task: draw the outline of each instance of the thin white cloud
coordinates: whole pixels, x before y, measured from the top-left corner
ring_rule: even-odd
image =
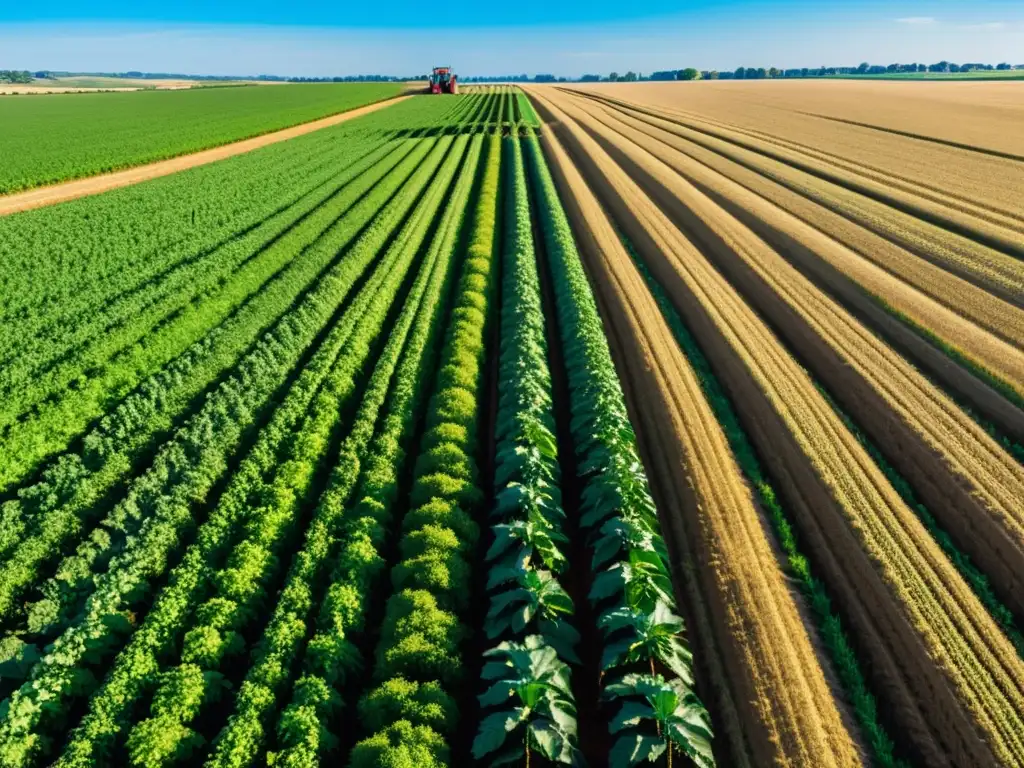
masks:
[[[935,17],[923,16],[914,16],[912,17],[908,17],[898,18],[895,20],[897,23],[916,26],[932,25],[937,23],[937,19]]]
[[[981,31],[992,30],[1000,30],[1004,29],[1008,26],[1005,22],[999,21],[991,22],[963,25],[959,28],[966,30],[977,30]]]

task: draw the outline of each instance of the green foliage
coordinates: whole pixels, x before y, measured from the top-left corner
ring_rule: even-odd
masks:
[[[408,538],[426,526],[435,526],[440,542],[431,535],[405,539],[413,558],[400,560],[393,572],[394,582],[414,581],[427,589],[396,591],[387,601],[385,620],[377,650],[374,677],[381,685],[397,678],[426,685],[434,683],[445,693],[461,682],[463,668],[459,645],[467,632],[457,615],[440,607],[445,604],[455,610],[463,609],[469,568],[458,553],[472,546],[472,541],[453,550],[447,531],[459,538],[477,533],[471,514],[483,496],[471,472],[462,480],[435,472],[431,460],[420,460],[410,496],[411,510],[402,526]],[[451,317],[437,368],[469,358],[477,374],[471,387],[451,386],[451,382],[440,381],[428,406],[422,455],[444,444],[458,448],[466,458],[477,453],[480,378],[488,311]],[[500,138],[490,138],[474,218],[469,234],[468,255],[456,290],[453,312],[470,305],[476,310],[488,306],[494,262],[500,162]],[[394,708],[381,708],[374,724],[375,734],[353,749],[350,766],[379,765],[430,765],[448,762],[448,747],[442,736],[426,728],[420,738],[436,737],[436,744],[405,741],[413,726]],[[460,582],[449,578],[454,569],[467,574]]]
[[[290,667],[299,659],[308,621],[311,617],[316,586],[329,571],[332,540],[345,532],[349,497],[355,489],[359,473],[341,463],[332,476],[326,495],[332,503],[321,503],[306,533],[303,546],[291,567],[281,595],[242,687],[234,712],[218,736],[208,765],[229,767],[248,764],[264,741],[265,722],[273,710],[277,696],[289,680]],[[371,324],[372,333],[355,335],[358,345],[369,352],[369,340],[378,334],[400,289],[406,273],[424,242],[458,167],[469,138],[441,139],[436,147],[444,160],[423,196],[381,259],[378,273],[382,278],[379,289],[368,286],[357,298],[367,297],[368,307],[361,308],[354,304],[349,311],[358,313],[360,324]],[[355,455],[360,462],[374,433],[380,411],[387,398],[390,385],[431,278],[440,247],[433,250],[422,266],[384,349],[375,366],[359,410],[342,447],[342,456]],[[351,664],[350,646],[336,637],[332,643],[315,636],[318,666],[333,680],[343,676],[341,668]],[[278,733],[288,746],[299,747],[298,725],[312,723],[300,698],[286,709]],[[342,551],[341,563],[354,563],[374,567],[377,558],[366,557],[364,537],[355,536],[356,552]],[[346,631],[322,614],[321,628]],[[396,632],[410,632],[408,616],[394,628]],[[337,650],[339,663],[324,657],[324,650]],[[276,760],[288,760],[287,755],[277,755]]]
[[[439,607],[437,599],[432,592],[422,589],[401,591],[388,600],[386,616],[382,625],[375,676],[379,681],[398,675],[423,682],[438,678],[449,686],[460,679],[462,671],[457,647],[466,635],[466,630],[455,615]]]
[[[508,638],[485,655],[502,659],[485,665],[484,679],[497,680],[508,665],[516,679],[498,679],[480,699],[486,709],[474,745],[475,758],[497,752],[489,761],[496,765],[514,761],[533,750],[556,762],[577,763],[575,703],[569,685],[569,669],[562,659],[579,663],[574,647],[581,639],[569,621],[575,607],[555,574],[564,570],[568,561],[559,548],[568,542],[562,528],[565,515],[561,509],[550,373],[547,362],[545,329],[525,173],[518,138],[506,140],[507,182],[499,373],[503,385],[499,397],[496,426],[494,533],[494,542],[487,552],[490,605],[483,626],[489,640]],[[519,699],[513,707],[507,700],[511,694]]]
[[[449,764],[449,749],[443,737],[426,726],[415,726],[404,720],[398,720],[379,730],[355,746],[350,757],[349,768],[446,768]]]
[[[514,764],[534,752],[552,762],[579,766],[582,759],[577,746],[576,710],[570,686],[569,669],[542,637],[531,635],[524,638],[522,643],[505,642],[485,653],[486,662],[481,674],[488,688],[478,699],[488,713],[483,719],[473,744],[473,757],[478,760],[487,758],[490,765]]]
[[[440,733],[450,735],[456,725],[458,717],[456,703],[437,681],[419,682],[411,681],[399,676],[387,680],[368,694],[359,704],[359,715],[362,723],[368,730],[375,731],[384,729],[390,724],[404,719],[415,725],[427,726]]]
[[[0,194],[137,165],[213,147],[345,111],[398,95],[402,85],[389,83],[298,85],[110,93],[0,100],[0,121],[5,127],[0,145],[5,161],[0,172]]]
[[[325,685],[343,685],[363,664],[346,635],[360,630],[384,562],[375,549],[382,544],[396,498],[397,476],[402,469],[407,443],[425,397],[444,315],[443,297],[447,292],[462,216],[480,154],[481,140],[473,140],[450,197],[442,229],[436,234],[429,249],[423,275],[431,274],[397,372],[387,413],[374,435],[351,514],[342,519],[338,535],[341,543],[331,575],[332,584],[320,608],[316,633],[309,643],[303,665],[309,678],[320,678]],[[409,599],[389,604],[389,636],[395,645],[390,656],[377,662],[408,670],[445,668],[451,664],[444,657],[446,648],[461,637],[461,626],[447,622],[447,616],[416,592],[408,592]],[[295,696],[278,721],[278,741],[282,751],[272,754],[276,765],[313,765],[330,745],[317,735],[323,720],[303,715],[304,730],[298,727],[303,704]],[[433,552],[433,546],[445,541],[452,546],[452,538],[439,528],[409,535],[409,546],[419,554]]]
[[[611,734],[619,734],[609,756],[609,765],[613,768],[627,768],[645,761],[653,762],[668,750],[679,750],[698,766],[709,768],[715,764],[711,745],[712,735],[706,710],[689,688],[679,680],[665,681],[662,677],[653,675],[626,675],[621,681],[605,687],[604,696],[616,704],[621,704],[610,725]]]
[[[606,692],[635,664],[646,664],[654,671],[659,665],[672,671],[671,685],[692,685],[692,660],[683,639],[683,622],[676,613],[665,547],[621,390],[597,308],[571,230],[536,138],[527,139],[533,187],[540,201],[541,223],[550,265],[570,393],[571,429],[576,451],[578,473],[582,486],[579,526],[591,549],[595,578],[589,598],[598,615],[603,640],[602,683]],[[702,705],[695,698],[690,704],[706,719]],[[632,729],[620,738],[639,738],[640,731]],[[701,752],[697,741],[683,751]]]

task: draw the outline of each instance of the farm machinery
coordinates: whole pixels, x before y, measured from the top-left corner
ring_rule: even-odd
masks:
[[[435,67],[432,72],[429,79],[430,93],[435,94],[441,94],[445,93],[452,94],[457,94],[457,77],[450,67]]]

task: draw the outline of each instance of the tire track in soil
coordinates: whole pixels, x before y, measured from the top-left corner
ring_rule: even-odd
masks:
[[[921,760],[929,765],[1024,765],[1021,716],[1024,699],[1024,668],[1011,646],[924,529],[814,387],[813,382],[736,293],[614,161],[564,113],[546,110],[558,122],[558,131],[572,147],[575,158],[686,320],[732,399],[745,405],[741,418],[759,453],[766,457],[772,474],[797,519],[814,563],[836,595],[846,619],[871,662],[875,685],[896,723]]]

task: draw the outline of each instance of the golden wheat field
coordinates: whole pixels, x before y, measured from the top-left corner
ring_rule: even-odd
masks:
[[[678,589],[687,608],[695,660],[729,765],[1024,765],[1024,665],[1018,621],[1024,613],[1024,261],[1024,100],[1013,84],[836,82],[590,84],[526,89],[542,120],[543,143],[597,296],[675,563]]]

